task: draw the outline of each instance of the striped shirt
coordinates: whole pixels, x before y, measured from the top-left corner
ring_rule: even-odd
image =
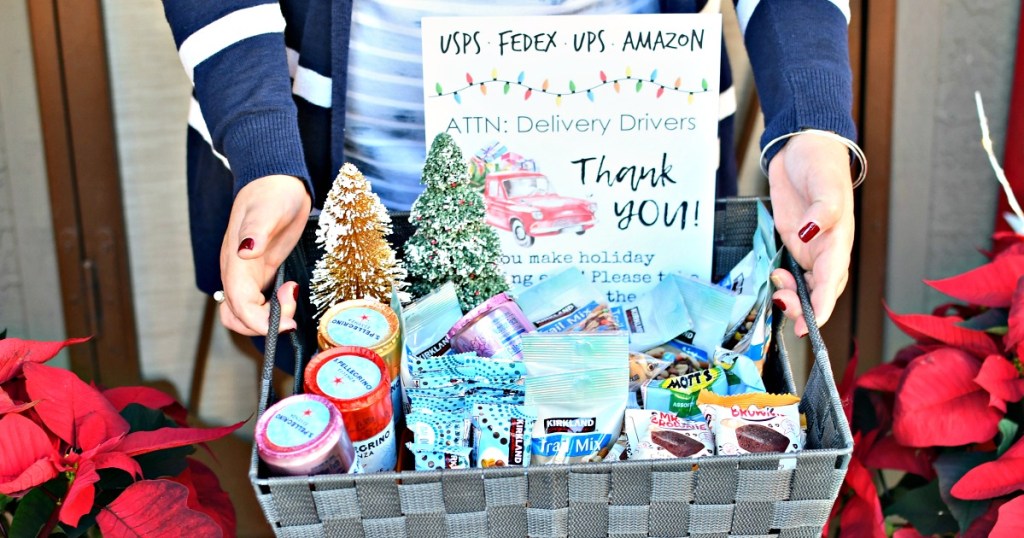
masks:
[[[336,172],[344,161],[351,160],[369,176],[389,209],[407,209],[416,195],[425,143],[418,66],[420,46],[417,17],[426,14],[544,14],[635,12],[693,12],[718,9],[719,0],[506,0],[486,3],[468,0],[162,0],[185,71],[195,85],[188,132],[190,224],[198,285],[209,294],[220,288],[219,250],[234,194],[251,181],[274,173],[303,178],[320,208]],[[848,0],[737,0],[736,7],[766,120],[762,142],[804,128],[831,130],[853,140],[856,136],[852,116],[852,82],[847,45]],[[732,113],[734,106],[728,62],[723,58],[720,84],[724,91],[720,125],[721,155],[732,156]],[[718,195],[735,194],[735,163],[725,158],[719,168]],[[397,77],[386,94],[366,90],[382,77]]]

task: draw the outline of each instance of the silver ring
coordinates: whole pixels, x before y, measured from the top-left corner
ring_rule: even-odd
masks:
[[[214,301],[219,304],[223,303],[226,299],[226,296],[223,290],[219,290],[215,292],[214,291],[213,297]]]

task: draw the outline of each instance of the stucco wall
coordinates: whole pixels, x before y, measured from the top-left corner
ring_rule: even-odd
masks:
[[[891,220],[889,240],[887,302],[897,312],[927,312],[945,300],[920,280],[943,278],[962,272],[985,262],[978,249],[988,248],[993,228],[998,186],[979,143],[980,135],[973,97],[974,90],[981,90],[998,154],[1002,157],[1018,27],[1020,2],[1016,0],[904,0],[898,3],[893,131]],[[885,357],[891,357],[898,346],[910,341],[888,323]]]

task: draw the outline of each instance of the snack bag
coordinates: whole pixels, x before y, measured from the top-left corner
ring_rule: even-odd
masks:
[[[404,341],[401,364],[401,381],[404,386],[409,386],[412,375],[409,369],[409,362],[416,357],[433,357],[451,354],[451,349],[447,333],[463,316],[455,288],[451,282],[447,282],[436,290],[403,309],[401,315],[401,323]]]
[[[696,420],[682,419],[671,413],[653,410],[626,409],[624,430],[628,441],[628,459],[662,459],[696,457],[705,456],[714,454],[714,439],[704,419]]]
[[[803,448],[799,408],[799,396],[788,394],[751,393],[729,396],[722,396],[704,390],[698,397],[698,404],[715,438],[717,454],[722,455],[774,452],[795,452]]]
[[[472,406],[474,437],[475,467],[529,466],[530,462],[530,445],[532,432],[537,415],[534,408],[527,406],[500,404],[478,403]]]
[[[413,434],[414,442],[418,444],[426,444],[444,446],[469,446],[469,421],[463,413],[440,414],[422,413],[413,412],[406,415],[406,426]]]
[[[753,360],[746,356],[723,348],[718,348],[715,353],[714,363],[725,371],[729,395],[742,394],[752,392],[766,392],[761,373]]]
[[[681,278],[678,281],[687,309],[693,313],[693,329],[682,333],[672,343],[704,362],[709,362],[715,349],[720,346],[730,327],[734,305],[737,297],[732,291],[691,277]]]
[[[590,462],[603,459],[614,440],[619,437],[628,395],[628,337],[623,333],[573,333],[551,334],[534,333],[523,338],[523,355],[528,375],[526,379],[526,404],[538,409],[531,442],[531,464]]]
[[[604,301],[598,289],[591,285],[578,268],[572,267],[564,270],[516,293],[516,302],[530,321],[534,323],[539,332],[598,332],[623,330],[626,325],[622,307],[610,306]]]
[[[696,320],[691,318],[694,312],[685,301],[682,284],[685,278],[675,274],[667,274],[664,279],[648,292],[640,295],[635,303],[625,306],[626,325],[630,333],[630,351],[643,351],[653,348],[671,340],[676,336],[692,330]]]
[[[682,418],[697,419],[703,415],[697,405],[697,397],[702,390],[708,390],[721,394],[726,394],[728,390],[727,381],[723,369],[717,366],[687,374],[662,380],[652,380],[645,383],[641,386],[641,393],[644,409],[662,411],[672,413]]]
[[[440,446],[407,442],[406,446],[414,456],[415,471],[424,471],[446,469],[465,469],[470,468],[470,458],[471,448],[462,446]]]
[[[632,392],[638,390],[643,383],[649,380],[657,378],[659,375],[673,365],[673,360],[663,359],[658,359],[648,354],[630,351],[629,356],[629,390]]]

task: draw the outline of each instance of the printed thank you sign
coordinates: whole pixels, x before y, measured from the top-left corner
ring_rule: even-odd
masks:
[[[441,131],[453,136],[469,159],[473,177],[485,196],[488,223],[499,230],[503,249],[502,265],[515,285],[529,285],[574,265],[613,302],[630,302],[672,271],[709,280],[711,268],[717,142],[721,25],[721,15],[666,15],[424,18],[423,25],[426,143]]]

